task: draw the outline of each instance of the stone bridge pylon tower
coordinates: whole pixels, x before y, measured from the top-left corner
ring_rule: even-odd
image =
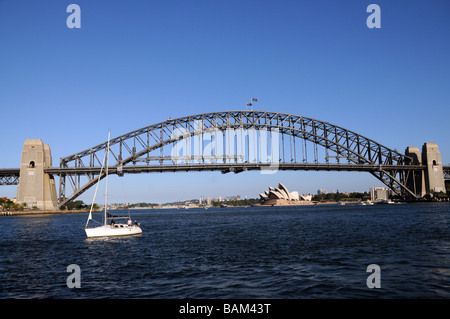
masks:
[[[405,155],[411,158],[412,164],[425,166],[425,170],[420,171],[408,178],[407,182],[408,188],[414,191],[419,198],[421,198],[428,194],[431,195],[442,192],[446,192],[443,168],[440,151],[436,143],[424,143],[422,149],[422,155],[418,147],[408,147],[405,151]]]
[[[43,143],[41,139],[27,139],[24,144],[21,158],[20,175],[17,194],[17,203],[26,203],[28,207],[32,208],[34,206],[41,210],[56,210],[58,206],[55,183],[53,176],[44,172],[44,169],[52,167],[52,162],[51,151],[49,145]]]

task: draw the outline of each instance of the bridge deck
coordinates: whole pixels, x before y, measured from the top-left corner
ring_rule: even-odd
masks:
[[[418,165],[378,165],[356,164],[332,164],[310,163],[281,163],[270,165],[271,164],[255,163],[201,164],[157,165],[143,165],[116,167],[110,167],[108,171],[111,174],[134,173],[165,172],[188,171],[209,171],[218,170],[224,172],[239,172],[249,170],[259,170],[263,169],[270,170],[304,170],[327,171],[364,171],[369,172],[373,171],[397,169],[405,170],[423,170],[426,166]],[[51,174],[60,174],[67,175],[88,173],[99,174],[101,167],[85,167],[83,168],[51,168],[45,169],[45,172]]]
[[[0,185],[18,185],[20,172],[20,169],[16,169],[12,168],[14,169],[0,169]]]
[[[229,170],[231,171],[236,169],[249,170],[269,169],[270,168],[284,170],[322,170],[329,171],[333,170],[342,171],[377,171],[381,169],[389,170],[393,169],[412,170],[425,170],[425,165],[379,165],[357,164],[334,164],[312,163],[280,163],[271,165],[264,163],[252,163],[200,164],[156,165],[141,165],[117,167],[109,167],[109,173],[119,173],[121,169],[125,173],[163,172],[168,171],[187,171],[220,170]],[[57,175],[61,174],[64,175],[90,173],[99,174],[101,167],[90,167],[66,168],[54,167],[44,169],[45,173]],[[14,176],[19,177],[20,172],[20,168],[11,168],[7,169],[0,169],[0,178],[5,177]],[[450,170],[450,166],[445,166],[443,170]]]
[[[109,174],[138,173],[163,172],[192,171],[209,171],[218,170],[224,173],[229,172],[240,172],[250,170],[272,169],[285,170],[304,170],[327,171],[364,171],[368,172],[377,171],[381,169],[424,170],[426,166],[420,165],[384,165],[352,164],[332,164],[310,163],[280,163],[270,166],[270,164],[252,163],[204,164],[198,164],[160,165],[141,165],[117,167],[109,167]],[[52,167],[43,170],[47,173],[55,175],[92,174],[99,174],[101,167],[88,167],[68,168]],[[17,185],[20,173],[20,168],[11,168],[7,169],[0,169],[0,185]],[[444,171],[450,172],[450,166],[443,166]]]

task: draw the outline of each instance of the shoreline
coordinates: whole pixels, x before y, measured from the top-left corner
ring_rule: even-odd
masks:
[[[42,215],[62,214],[75,213],[89,213],[89,210],[48,210],[44,211],[39,210],[35,211],[16,211],[12,212],[4,211],[0,212],[0,216],[19,216]],[[268,204],[270,205],[259,204],[248,206],[227,206],[231,208],[242,207],[290,207],[322,205],[336,205],[340,202],[330,201],[320,201],[314,202],[312,201],[307,203],[291,204]],[[406,201],[404,202],[391,202],[394,203],[447,203],[450,201],[416,201],[410,202]],[[344,204],[352,204],[357,205],[361,203],[361,201],[343,201]],[[145,210],[155,210],[162,209],[164,208],[142,208]],[[189,209],[202,209],[205,207],[193,207]],[[387,203],[383,203],[373,202],[373,204],[389,204]],[[95,210],[92,212],[101,212],[101,210]],[[174,209],[185,209],[183,208],[171,208]],[[140,207],[135,209],[141,209]],[[215,208],[213,207],[207,207],[210,208]]]
[[[18,216],[37,215],[46,215],[57,214],[78,213],[89,213],[89,210],[48,210],[44,211],[39,210],[35,211],[25,211],[5,212],[0,212],[0,216]],[[93,212],[97,212],[97,209],[96,211]]]

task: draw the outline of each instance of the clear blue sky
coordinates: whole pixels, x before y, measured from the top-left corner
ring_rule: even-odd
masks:
[[[46,1],[0,0],[0,72],[1,146],[0,168],[19,167],[22,147],[26,138],[40,138],[51,147],[54,166],[59,166],[59,159],[105,141],[108,129],[116,136],[166,119],[207,112],[245,109],[245,104],[252,96],[259,99],[254,109],[283,112],[315,118],[347,128],[403,152],[406,146],[422,146],[425,141],[439,144],[444,164],[450,163],[450,1],[414,1],[345,0],[339,1],[210,0],[118,1]],[[218,172],[189,173],[143,174],[110,178],[112,201],[139,201],[160,202],[210,196],[242,195],[252,197],[281,181],[291,190],[314,193],[319,188],[344,191],[363,191],[382,184],[368,173],[282,172],[272,175],[249,173],[222,175]],[[81,29],[68,29],[66,6],[76,2],[81,8]],[[366,7],[373,2],[381,7],[381,29],[368,29]],[[16,197],[16,187],[0,186],[0,196]],[[81,198],[89,203],[91,195],[89,191]]]

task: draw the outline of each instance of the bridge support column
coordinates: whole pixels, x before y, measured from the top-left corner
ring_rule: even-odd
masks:
[[[40,139],[27,139],[24,144],[21,160],[20,174],[17,195],[17,201],[20,203],[26,203],[29,208],[35,206],[41,210],[57,210],[57,200],[55,182],[53,176],[44,173],[44,168],[48,168],[52,167],[52,160],[50,147],[42,142]]]
[[[422,150],[422,160],[423,164],[427,167],[425,172],[425,176],[426,192],[430,194],[441,192],[446,192],[443,169],[440,152],[436,143],[424,143]]]
[[[406,186],[416,194],[420,198],[424,197],[426,194],[425,178],[424,171],[413,171],[409,173],[406,179]],[[407,147],[405,151],[405,155],[412,158],[412,163],[408,164],[417,165],[422,165],[422,157],[419,148],[415,147]]]

